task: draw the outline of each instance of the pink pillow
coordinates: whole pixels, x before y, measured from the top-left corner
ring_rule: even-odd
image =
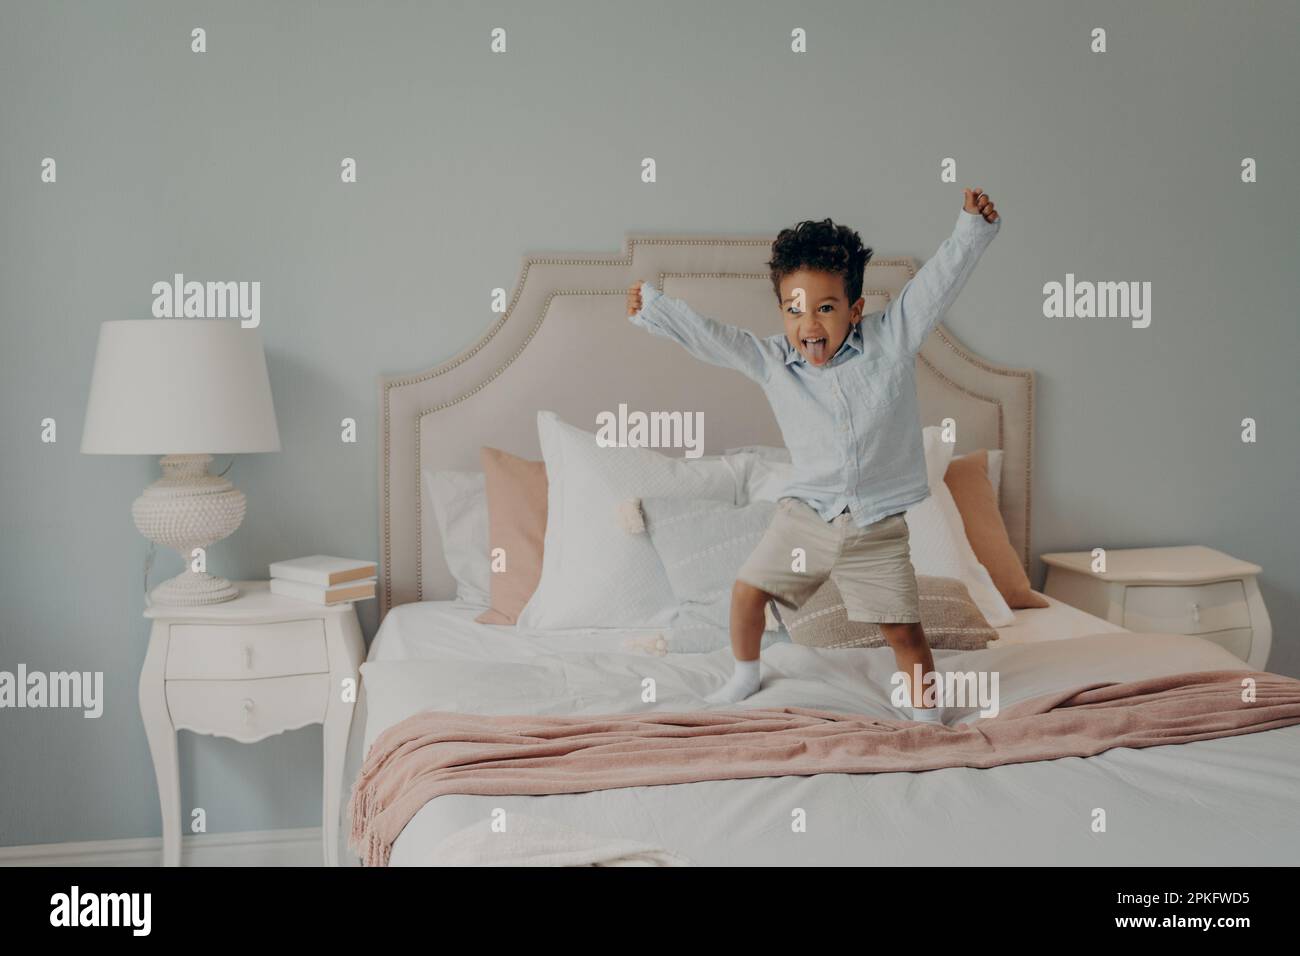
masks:
[[[980,450],[951,460],[945,475],[945,480],[960,513],[970,545],[981,564],[986,568],[994,584],[1011,609],[1048,607],[1049,602],[1031,589],[1027,574],[1011,542],[999,509],[997,496],[988,477],[988,450]]]
[[[481,454],[488,508],[488,544],[490,607],[476,618],[479,623],[515,625],[520,613],[538,586],[541,577],[547,513],[547,479],[544,461],[525,460],[494,448],[482,447]]]

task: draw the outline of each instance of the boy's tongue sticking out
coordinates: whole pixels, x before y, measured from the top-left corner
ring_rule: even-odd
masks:
[[[824,334],[819,336],[807,337],[802,339],[803,350],[806,357],[815,364],[820,364],[829,358],[828,347],[828,339]]]

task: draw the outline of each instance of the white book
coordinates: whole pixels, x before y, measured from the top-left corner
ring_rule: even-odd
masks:
[[[327,587],[377,576],[377,563],[370,561],[334,557],[325,555],[314,555],[305,557],[271,563],[268,568],[270,577],[300,582],[321,587]]]
[[[330,588],[279,578],[271,578],[269,588],[272,593],[316,604],[327,605],[375,598],[376,578],[350,582]]]

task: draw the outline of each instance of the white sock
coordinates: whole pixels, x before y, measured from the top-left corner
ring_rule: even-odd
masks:
[[[760,688],[760,661],[756,659],[752,661],[735,660],[733,676],[720,688],[705,698],[710,703],[735,703],[748,697]]]
[[[935,706],[926,708],[911,706],[910,695],[907,705],[914,721],[942,723],[942,708],[936,704]]]

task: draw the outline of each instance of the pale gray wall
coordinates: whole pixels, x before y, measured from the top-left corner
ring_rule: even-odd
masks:
[[[1005,213],[1005,226],[948,318],[951,329],[981,355],[1039,371],[1034,551],[1203,542],[1264,565],[1263,590],[1277,630],[1272,669],[1300,675],[1296,486],[1298,333],[1296,55],[1300,16],[1294,3],[607,3],[3,3],[0,36],[0,397],[3,540],[0,544],[0,668],[104,670],[108,707],[98,722],[60,711],[0,711],[0,845],[158,834],[154,778],[134,696],[146,642],[140,569],[147,546],[130,522],[130,503],[157,472],[150,458],[83,457],[77,452],[97,328],[103,320],[149,316],[151,283],[179,271],[195,278],[262,281],[264,334],[284,451],[238,459],[231,474],[250,499],[246,525],[211,552],[212,565],[231,576],[263,577],[268,561],[309,552],[376,555],[376,376],[449,359],[490,326],[489,289],[513,286],[525,253],[616,250],[631,230],[770,234],[802,218],[830,216],[855,226],[880,252],[927,258],[954,223],[962,184],[986,187]],[[313,727],[252,746],[182,735],[184,807],[206,807],[210,832],[315,825],[319,820],[319,730]],[[1051,321],[1041,317],[1042,285],[1069,272],[1090,280],[1151,280],[1156,317],[1144,332],[1117,321]],[[1259,444],[1242,446],[1237,425],[1244,415],[1259,420]],[[489,28],[509,29],[509,54],[487,53]],[[360,184],[339,185],[339,159],[359,159]],[[648,154],[658,159],[659,184],[641,185],[638,164]],[[959,186],[936,181],[944,156],[959,160]],[[1258,158],[1261,182],[1238,182],[1240,157]],[[1108,28],[1110,53],[1088,53],[1090,28]],[[811,53],[788,53],[792,27],[808,29]],[[339,443],[341,417],[361,423],[358,445]],[[207,27],[209,53],[189,53],[189,29]],[[39,183],[42,157],[57,158],[58,185]],[[58,444],[39,442],[39,421],[57,418]],[[167,555],[153,581],[180,569]]]

